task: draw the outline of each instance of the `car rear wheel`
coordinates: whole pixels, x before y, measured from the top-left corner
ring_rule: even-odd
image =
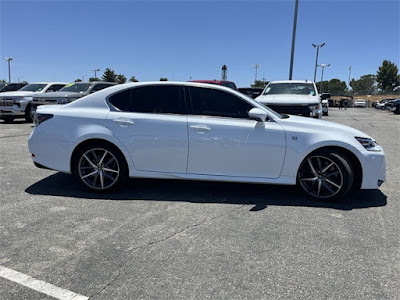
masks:
[[[75,170],[75,175],[84,185],[86,187],[93,191],[102,192],[106,192],[121,186],[128,176],[128,169],[124,157],[116,148],[106,144],[99,144],[97,145],[89,145],[82,148],[76,157],[75,165],[74,172]]]
[[[322,150],[307,157],[300,166],[297,176],[297,181],[298,185],[306,195],[314,199],[328,201],[344,197],[350,189],[354,180],[354,174],[350,164],[342,153],[336,151]]]
[[[14,119],[13,117],[4,116],[3,118],[2,116],[2,118],[4,122],[10,124],[8,123],[13,123]]]

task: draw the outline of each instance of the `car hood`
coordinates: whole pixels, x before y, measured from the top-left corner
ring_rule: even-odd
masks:
[[[5,92],[0,94],[0,97],[8,96],[6,97],[15,96],[22,96],[27,97],[32,96],[36,94],[44,94],[41,92],[23,91],[15,91],[13,92]]]
[[[304,95],[282,94],[277,94],[275,95],[260,95],[260,96],[256,98],[256,100],[264,104],[275,104],[284,105],[303,104],[307,105],[318,104],[320,101],[318,96]]]
[[[85,95],[81,93],[71,92],[50,92],[52,93],[48,93],[40,95],[40,99],[44,99],[49,98],[47,99],[58,98],[62,98],[66,97],[75,98],[79,98],[84,96]]]
[[[322,134],[327,136],[332,134],[336,136],[336,138],[344,135],[354,137],[358,137],[373,138],[363,132],[351,127],[333,122],[323,120],[319,119],[309,118],[297,116],[291,116],[288,118],[279,120],[279,123],[283,126],[285,130],[294,132],[297,131],[303,131],[318,134]]]

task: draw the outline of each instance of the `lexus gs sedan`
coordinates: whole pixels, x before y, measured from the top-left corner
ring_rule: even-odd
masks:
[[[129,178],[146,178],[177,179],[297,185],[311,198],[322,200],[331,200],[344,197],[352,187],[364,189],[377,189],[386,180],[385,155],[383,150],[374,139],[364,133],[349,127],[326,121],[277,113],[253,99],[232,89],[221,86],[189,82],[140,82],[114,86],[82,98],[67,105],[39,106],[35,116],[35,124],[28,143],[32,158],[36,166],[74,175],[84,186],[94,191],[108,192],[122,185]]]

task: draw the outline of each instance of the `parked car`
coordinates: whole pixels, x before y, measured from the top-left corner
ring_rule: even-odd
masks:
[[[213,79],[215,80],[193,80],[188,82],[190,82],[205,83],[224,86],[231,88],[235,90],[237,90],[236,84],[234,82],[230,81],[217,80]]]
[[[7,92],[16,91],[20,89],[26,85],[28,84],[25,82],[23,83],[0,83],[0,93]]]
[[[184,82],[142,82],[124,84],[108,88],[63,106],[40,106],[35,115],[35,125],[28,142],[29,150],[36,166],[73,174],[84,186],[93,191],[109,191],[119,186],[129,177],[243,182],[297,185],[310,197],[323,200],[330,200],[342,197],[354,186],[363,189],[376,189],[386,180],[384,151],[371,137],[360,131],[337,123],[295,116],[281,115],[256,101],[232,89],[215,85]]]
[[[264,90],[262,94],[255,99],[279,113],[298,115],[307,117],[322,118],[322,108],[321,101],[330,98],[330,94],[325,93],[319,96],[314,82],[308,81],[302,81],[289,80],[285,81],[274,81],[269,83]]]
[[[249,87],[247,88],[238,88],[238,91],[254,99],[258,97],[262,92],[265,89],[263,88],[259,88]]]
[[[396,114],[400,114],[400,99],[395,99],[391,104],[389,108],[389,110]]]
[[[396,100],[395,99],[391,99],[389,100],[384,104],[384,108],[381,109],[384,109],[391,110],[392,103]]]
[[[33,120],[32,99],[34,95],[43,94],[57,91],[66,85],[66,83],[60,82],[38,82],[34,83],[28,84],[17,91],[11,92],[5,92],[0,94],[0,119],[2,119],[6,122],[12,122],[16,118],[25,118],[27,122],[32,122]]]
[[[356,107],[361,107],[366,108],[367,104],[365,100],[363,99],[359,99],[355,100],[355,101],[353,106]]]
[[[47,94],[43,94],[37,95],[33,97],[33,106],[32,108],[34,112],[39,105],[60,104],[64,104],[69,103],[87,95],[117,84],[118,83],[112,82],[102,82],[96,81],[94,82],[76,82],[70,83],[61,89],[56,93]]]

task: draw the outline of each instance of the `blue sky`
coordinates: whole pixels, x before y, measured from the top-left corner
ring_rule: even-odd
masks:
[[[238,86],[249,86],[255,79],[254,64],[261,64],[257,79],[278,80],[288,79],[295,0],[271,1],[8,1],[0,0],[0,79],[8,79],[8,67],[4,57],[13,57],[11,64],[11,81],[63,81],[70,82],[78,78],[95,76],[91,69],[100,68],[102,74],[106,66],[129,78],[133,75],[141,81],[157,80],[166,76],[169,80],[184,81],[191,79],[220,79],[222,64],[228,65],[228,79],[236,82]],[[299,0],[299,5],[293,78],[313,80],[316,51],[311,44],[327,43],[320,51],[319,62],[332,65],[324,70],[324,79],[338,78],[347,82],[349,74],[348,66],[352,66],[352,79],[371,73],[375,74],[384,59],[390,60],[400,66],[400,1],[323,1]],[[318,69],[317,81],[321,74]]]

